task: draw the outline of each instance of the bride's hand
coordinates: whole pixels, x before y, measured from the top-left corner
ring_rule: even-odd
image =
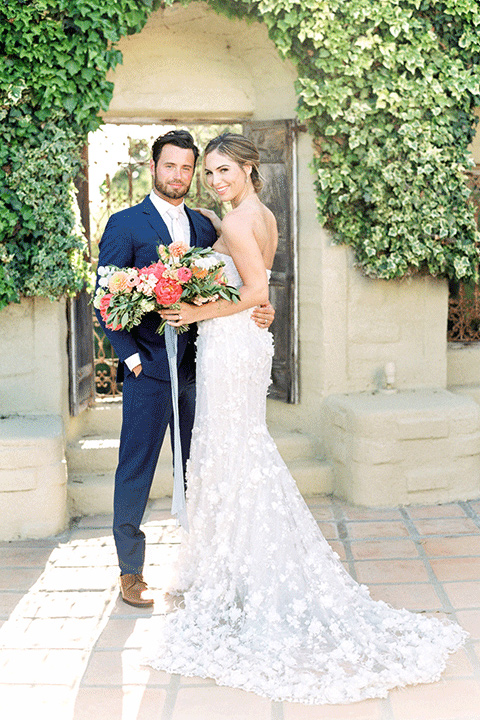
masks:
[[[170,325],[173,327],[179,327],[197,322],[200,318],[200,314],[201,308],[189,303],[177,303],[177,309],[171,308],[166,308],[159,311],[160,316]]]
[[[205,217],[210,220],[218,236],[220,235],[221,229],[221,220],[216,213],[212,210],[205,208],[194,208],[194,210],[201,214]]]
[[[258,327],[264,329],[268,329],[272,323],[275,316],[275,312],[273,307],[269,302],[266,304],[255,307],[252,313],[252,318]]]

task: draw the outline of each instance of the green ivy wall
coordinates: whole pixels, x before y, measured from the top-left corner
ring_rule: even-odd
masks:
[[[299,118],[308,124],[315,150],[313,166],[320,222],[330,230],[335,241],[352,245],[357,263],[368,276],[389,279],[423,271],[439,277],[476,278],[479,258],[478,241],[465,173],[470,163],[468,148],[475,131],[474,108],[480,104],[480,8],[475,0],[210,0],[209,7],[228,15],[264,22],[280,54],[296,62]],[[78,291],[89,277],[86,248],[76,208],[73,181],[81,168],[80,153],[88,133],[101,123],[98,113],[107,109],[114,89],[105,74],[122,60],[115,46],[122,36],[140,31],[153,10],[173,4],[173,0],[26,0],[9,0],[0,10],[0,308],[27,295],[55,298]]]

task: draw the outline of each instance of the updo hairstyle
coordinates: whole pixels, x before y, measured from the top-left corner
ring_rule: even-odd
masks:
[[[207,145],[204,153],[203,164],[203,169],[205,172],[205,159],[209,153],[215,150],[233,160],[241,167],[248,163],[252,166],[251,177],[253,187],[256,193],[260,192],[263,186],[263,180],[259,171],[260,157],[257,149],[253,143],[243,135],[231,133],[227,132],[212,139]]]

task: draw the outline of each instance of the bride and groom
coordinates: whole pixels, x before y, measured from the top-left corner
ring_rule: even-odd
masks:
[[[241,299],[237,306],[222,300],[199,307],[182,304],[181,309],[161,312],[172,326],[198,322],[197,350],[196,411],[190,448],[187,428],[183,428],[182,451],[187,462],[189,533],[183,535],[174,591],[183,597],[180,609],[162,618],[146,663],[168,672],[216,679],[217,683],[253,691],[272,699],[314,703],[342,703],[386,695],[390,688],[439,679],[448,655],[462,645],[466,635],[459,626],[394,608],[371,599],[368,592],[348,575],[320,532],[266,429],[265,410],[273,350],[271,335],[261,327],[269,323],[269,315],[252,323],[252,308],[267,301],[268,277],[277,245],[276,221],[257,196],[261,185],[258,152],[243,136],[228,134],[211,140],[204,153],[203,178],[222,202],[230,202],[233,208],[222,221],[208,213],[215,230],[204,215],[186,210],[193,244],[213,247],[224,262],[228,280],[239,288]],[[131,371],[124,379],[124,416],[115,494],[114,531],[122,574],[136,581],[139,600],[148,599],[142,577],[144,537],[139,528],[155,466],[152,457],[165,430],[171,419],[171,402],[154,385],[168,385],[167,371],[150,345],[158,316],[134,335],[116,342],[116,333],[109,333],[114,346]],[[150,262],[143,241],[145,224],[159,229],[158,212],[145,203],[112,217],[102,238],[100,264],[126,265]],[[179,345],[179,374],[183,406],[193,403],[193,377],[186,372],[193,360],[193,337]],[[180,193],[188,184],[194,158],[178,169],[174,192]],[[161,199],[163,186],[153,163],[154,185]],[[123,247],[121,261],[106,249],[115,245]]]

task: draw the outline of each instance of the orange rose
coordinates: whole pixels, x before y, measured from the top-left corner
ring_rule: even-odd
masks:
[[[191,267],[192,273],[195,277],[201,279],[206,277],[208,273],[208,269],[200,268],[195,265]]]

